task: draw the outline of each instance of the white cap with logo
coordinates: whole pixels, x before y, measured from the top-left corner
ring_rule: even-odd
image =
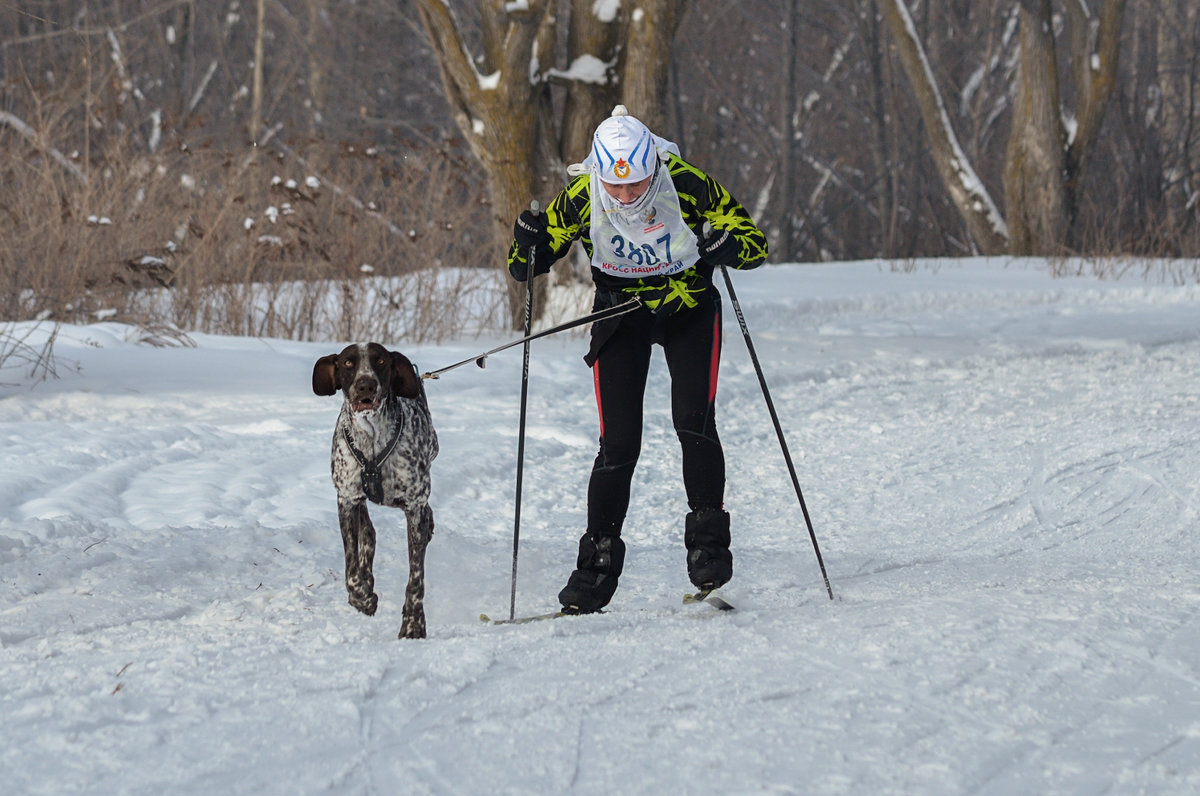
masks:
[[[617,105],[610,116],[597,127],[593,136],[593,145],[588,159],[602,181],[611,184],[626,184],[639,182],[655,174],[659,165],[659,143],[666,144],[668,149],[675,147],[654,135],[643,122],[630,115],[624,105]]]

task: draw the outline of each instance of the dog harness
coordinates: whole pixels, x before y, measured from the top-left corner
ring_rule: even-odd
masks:
[[[365,455],[355,446],[350,433],[348,423],[342,426],[343,437],[351,453],[360,466],[362,487],[367,499],[374,503],[383,505],[384,496],[382,466],[396,448],[404,426],[405,412],[399,412],[395,423],[392,437],[379,455],[369,462]]]

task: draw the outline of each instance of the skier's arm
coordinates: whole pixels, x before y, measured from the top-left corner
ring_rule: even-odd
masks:
[[[743,270],[755,269],[765,261],[767,254],[767,243],[765,234],[759,229],[744,207],[716,180],[705,175],[703,196],[698,197],[697,207],[703,218],[711,224],[714,231],[700,242],[701,256],[715,265],[723,265]]]
[[[571,200],[578,195],[581,187],[586,195],[587,177],[580,177],[575,179],[557,195],[545,212],[532,221],[524,212],[517,225],[523,221],[539,225],[545,236],[536,236],[534,276],[548,272],[551,266],[566,254],[572,242],[580,236],[581,226],[580,213],[576,212]],[[525,281],[529,271],[529,238],[524,244],[518,238],[519,232],[515,224],[514,239],[510,247],[507,263],[510,274],[518,281]]]

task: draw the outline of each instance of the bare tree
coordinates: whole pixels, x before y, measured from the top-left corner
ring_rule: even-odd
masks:
[[[798,150],[797,133],[800,100],[797,77],[800,17],[799,10],[799,0],[785,0],[782,17],[783,45],[782,49],[779,112],[780,146],[777,195],[779,204],[776,210],[776,235],[770,248],[790,251],[792,247],[796,199],[794,164]]]
[[[959,211],[974,241],[985,254],[997,254],[1005,250],[1008,239],[1007,225],[983,183],[978,177],[960,145],[909,11],[903,0],[877,0],[878,6],[895,39],[899,56],[915,96],[931,146],[934,160],[946,188]]]
[[[1200,103],[1200,8],[1194,3],[1180,3],[1176,0],[1157,0],[1154,7],[1156,26],[1156,79],[1154,85],[1156,100],[1147,119],[1158,131],[1162,194],[1167,228],[1181,231],[1195,224],[1196,209],[1200,206],[1200,132],[1195,112]]]
[[[498,253],[508,243],[511,221],[533,198],[551,187],[564,159],[583,156],[590,131],[619,97],[651,126],[661,128],[667,105],[663,102],[670,61],[670,42],[687,3],[668,0],[647,0],[630,9],[621,4],[561,4],[556,8],[547,0],[530,0],[521,4],[492,0],[479,4],[480,52],[473,56],[464,27],[445,0],[416,0],[440,67],[444,88],[456,123],[487,176]],[[551,83],[566,86],[564,120],[556,125],[549,88]],[[561,69],[554,66],[559,25],[566,25],[567,48]],[[514,325],[520,302],[513,291]]]
[[[544,201],[564,182],[563,165],[584,157],[594,125],[621,101],[731,189],[769,234],[775,261],[955,255],[975,251],[1122,253],[1191,256],[1200,251],[1200,5],[1194,0],[745,0],[734,3],[692,3],[663,0],[251,0],[39,0],[0,6],[0,186],[0,284],[17,284],[59,260],[94,264],[96,285],[135,254],[173,239],[172,263],[207,263],[225,255],[259,269],[265,259],[224,252],[222,241],[239,240],[263,171],[319,173],[338,218],[359,220],[408,254],[388,264],[401,269],[441,260],[463,267],[495,267],[502,259],[512,217],[534,197]],[[309,275],[365,264],[361,234],[327,247],[306,231],[302,239],[329,254],[305,260]],[[422,168],[448,192],[439,202],[412,202]],[[113,217],[113,227],[87,227],[92,214]],[[240,168],[258,139],[257,166]],[[462,79],[439,80],[453,66]],[[122,245],[95,245],[101,234]]]
[[[1117,75],[1120,27],[1126,0],[1102,0],[1095,16],[1083,2],[1065,2],[1071,34],[1067,47],[1078,105],[1073,115],[1064,107],[1051,0],[1019,0],[1020,28],[1020,55],[1011,128],[1004,167],[1007,218],[1002,217],[960,146],[921,43],[904,0],[876,0],[890,28],[918,104],[941,178],[980,250],[986,253],[1057,254],[1068,248],[1086,164],[1094,148]]]
[[[252,73],[251,103],[248,126],[250,139],[255,141],[260,133],[262,118],[262,103],[263,95],[265,11],[266,0],[256,0],[256,16],[254,34],[254,55]]]
[[[534,49],[548,6],[546,0],[532,0],[520,10],[509,10],[517,5],[495,0],[480,4],[482,37],[481,53],[472,56],[462,27],[448,4],[442,0],[418,0],[419,11],[440,66],[444,89],[457,126],[487,175],[494,222],[510,220],[528,202],[534,188],[533,154],[537,149],[537,119],[539,111],[540,54]]]

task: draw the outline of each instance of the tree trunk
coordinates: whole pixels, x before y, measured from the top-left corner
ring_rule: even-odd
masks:
[[[325,50],[319,45],[323,38],[320,34],[322,26],[322,10],[323,0],[308,0],[307,8],[308,12],[305,40],[307,47],[308,75],[308,90],[311,103],[308,116],[309,134],[315,136],[322,125],[322,121],[325,111]]]
[[[528,0],[528,11],[506,12],[506,3],[493,0],[481,8],[483,31],[482,71],[476,68],[461,39],[457,22],[443,0],[418,0],[419,12],[438,59],[445,92],[455,120],[471,150],[481,164],[487,182],[497,262],[504,263],[513,219],[528,206],[536,188],[538,80],[530,73],[531,51],[547,7],[545,0]],[[509,283],[511,328],[521,328],[524,323],[524,287]]]
[[[862,7],[862,33],[866,46],[870,84],[870,117],[873,128],[872,158],[878,179],[875,204],[879,227],[879,249],[884,257],[895,257],[898,251],[897,228],[897,169],[892,167],[895,151],[889,129],[895,127],[894,121],[889,125],[890,81],[885,77],[887,66],[884,60],[884,34],[879,25],[873,4]],[[894,120],[899,117],[893,113],[890,117]]]
[[[984,185],[975,173],[959,144],[904,0],[875,0],[890,29],[902,64],[916,99],[930,144],[932,157],[942,181],[976,245],[983,254],[994,255],[1006,252],[1008,243],[1008,228]]]
[[[1157,82],[1158,96],[1157,127],[1161,168],[1160,181],[1162,188],[1166,229],[1183,230],[1190,222],[1189,203],[1200,189],[1197,183],[1200,162],[1194,149],[1195,126],[1194,110],[1200,103],[1200,51],[1196,47],[1196,37],[1200,36],[1200,10],[1195,3],[1181,3],[1177,0],[1157,0]]]
[[[264,39],[265,5],[265,0],[257,0],[256,9],[256,20],[253,67],[249,135],[251,141],[256,141],[261,128],[262,116]]]
[[[1065,3],[1071,26],[1071,51],[1072,71],[1078,96],[1075,131],[1068,141],[1066,153],[1066,195],[1068,232],[1072,245],[1077,244],[1075,220],[1087,164],[1095,148],[1106,112],[1117,83],[1122,22],[1127,0],[1103,0],[1098,19],[1089,18],[1087,7],[1081,3]]]
[[[445,93],[457,125],[483,169],[487,183],[498,263],[504,260],[511,237],[512,219],[548,190],[541,177],[548,171],[546,159],[553,153],[565,160],[577,160],[586,155],[592,130],[608,114],[619,95],[610,81],[591,83],[572,80],[570,72],[557,74],[568,82],[566,118],[559,129],[547,119],[553,115],[545,84],[554,52],[556,16],[548,15],[548,0],[528,0],[522,5],[496,0],[480,3],[482,52],[477,62],[468,50],[458,24],[444,0],[416,0],[420,14],[438,61]],[[653,129],[660,129],[667,110],[662,97],[669,78],[670,44],[687,3],[676,0],[646,0],[632,10],[603,19],[592,4],[571,4],[568,63],[585,54],[613,63],[620,74],[619,99]],[[510,306],[513,329],[522,327],[524,319],[524,287],[510,282]],[[540,279],[535,290],[535,316],[540,316],[545,287]],[[558,129],[557,141],[546,141]]]
[[[798,110],[798,93],[796,74],[796,66],[799,58],[798,31],[800,21],[799,0],[784,0],[783,19],[783,37],[780,89],[780,108],[779,112],[780,140],[778,164],[778,172],[776,176],[778,203],[775,214],[776,239],[769,248],[784,262],[793,259],[794,220],[797,210],[795,183],[796,138]]]
[[[611,20],[599,19],[591,11],[572,8],[568,25],[567,57],[569,66],[575,66],[577,58],[590,56],[608,65],[606,72],[613,77],[600,84],[569,81],[566,86],[566,98],[561,128],[559,152],[562,162],[568,163],[581,161],[590,150],[592,133],[597,123],[608,114],[619,99],[619,87],[616,79],[620,42],[620,30],[615,14]]]
[[[1068,229],[1068,207],[1065,189],[1066,161],[1066,137],[1062,121],[1050,0],[1023,0],[1020,5],[1020,56],[1013,110],[1012,126],[1006,156],[1005,181],[1007,215],[1010,233],[1009,252],[1015,255],[1056,255],[1062,253]]]
[[[664,89],[669,84],[672,45],[679,23],[686,11],[688,4],[687,0],[640,0],[629,13],[623,38],[625,43],[620,71],[622,99],[631,112],[652,130],[661,134],[667,129],[668,111]]]

